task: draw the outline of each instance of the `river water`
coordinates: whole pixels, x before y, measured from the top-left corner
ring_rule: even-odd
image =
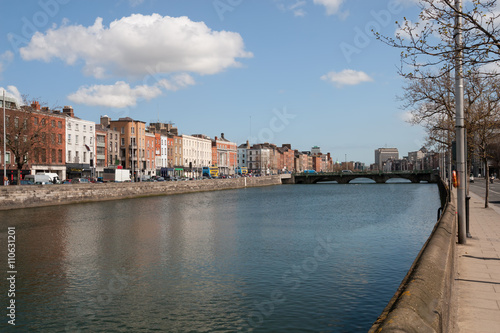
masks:
[[[433,228],[439,203],[437,186],[429,184],[318,184],[280,186],[234,190],[29,209],[0,212],[2,273],[7,277],[7,227],[15,227],[16,244],[16,330],[7,324],[6,309],[0,327],[5,331],[66,332],[366,332],[391,298]],[[7,298],[8,285],[2,281],[1,306],[5,310],[11,298]]]

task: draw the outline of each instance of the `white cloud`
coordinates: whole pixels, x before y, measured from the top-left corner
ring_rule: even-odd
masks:
[[[117,108],[121,108],[133,106],[137,105],[137,100],[141,98],[148,100],[161,95],[162,91],[158,86],[149,86],[145,85],[137,86],[132,88],[129,84],[122,81],[118,81],[113,85],[95,85],[88,87],[80,87],[78,91],[68,96],[68,99],[76,103],[94,106],[101,106]]]
[[[0,73],[2,73],[4,69],[4,66],[12,61],[14,57],[14,55],[11,51],[7,51],[0,55]]]
[[[104,26],[102,18],[97,18],[92,26],[72,25],[64,24],[58,28],[54,27],[44,33],[36,32],[27,46],[20,49],[20,54],[24,60],[42,60],[48,62],[58,58],[70,65],[75,65],[81,59],[84,63],[83,73],[100,79],[110,75],[121,76],[139,76],[154,73],[192,72],[204,75],[218,73],[230,67],[236,67],[242,65],[235,59],[253,57],[252,53],[245,51],[243,39],[238,33],[226,31],[213,31],[203,22],[193,22],[187,17],[164,17],[158,14],[146,15],[134,14],[109,23],[109,27]]]
[[[407,123],[412,123],[412,122],[414,119],[414,117],[411,111],[403,111],[405,112],[401,112],[397,113],[397,117],[401,120]]]
[[[191,85],[195,85],[195,81],[189,74],[185,73],[173,76],[171,79],[162,79],[158,81],[158,85],[164,88],[165,89],[172,91],[176,91],[180,89],[185,88]]]
[[[323,5],[326,9],[326,14],[329,15],[341,14],[342,16],[346,16],[347,12],[342,13],[340,12],[340,8],[344,0],[313,0],[314,4],[321,5]]]
[[[340,72],[330,72],[322,76],[321,75],[321,79],[335,84],[339,88],[345,85],[355,85],[359,84],[363,82],[369,82],[373,80],[369,75],[361,71],[357,71],[349,69],[346,69]]]
[[[291,2],[288,0],[275,0],[276,3],[277,1],[277,7],[282,11],[289,11],[293,12],[294,16],[298,17],[302,17],[306,15],[306,12],[303,7],[307,4],[305,0],[295,0],[293,3],[289,4],[285,4],[285,2]]]
[[[0,87],[0,96],[3,96],[3,91],[5,91],[6,98],[7,97],[11,97],[16,99],[17,101],[18,106],[23,105],[24,105],[22,96],[17,87],[13,86],[14,85],[11,85],[7,86],[7,89]]]
[[[142,99],[149,100],[158,97],[165,92],[161,89],[172,91],[176,91],[195,84],[195,80],[187,73],[181,73],[168,78],[157,79],[156,83],[152,85],[143,84],[138,86],[132,87],[127,83],[122,81],[118,81],[113,85],[94,85],[87,87],[81,87],[74,93],[69,95],[68,99],[76,103],[94,106],[100,106],[116,108],[120,108],[129,107],[137,105],[137,101]]]

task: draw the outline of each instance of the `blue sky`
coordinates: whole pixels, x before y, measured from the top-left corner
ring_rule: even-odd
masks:
[[[404,123],[406,115],[395,96],[401,95],[404,82],[397,74],[399,51],[383,44],[367,33],[372,27],[386,35],[393,35],[396,29],[394,22],[404,17],[416,17],[418,11],[412,0],[370,1],[316,0],[129,0],[113,1],[42,0],[4,2],[0,24],[0,85],[13,95],[25,94],[52,108],[72,105],[78,117],[97,122],[102,114],[116,118],[127,116],[144,121],[173,121],[183,135],[202,133],[213,137],[225,132],[225,137],[240,144],[248,139],[253,142],[291,143],[293,148],[307,151],[316,144],[341,162],[345,159],[373,163],[375,149],[381,147],[397,147],[402,155],[422,147],[425,134],[421,128]]]

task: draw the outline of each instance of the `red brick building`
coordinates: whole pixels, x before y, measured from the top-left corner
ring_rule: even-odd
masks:
[[[32,174],[44,172],[58,173],[60,179],[65,179],[66,170],[65,135],[65,116],[59,111],[50,110],[47,108],[41,108],[38,102],[34,102],[31,106],[25,106],[18,108],[15,102],[10,101],[6,97],[6,122],[7,150],[6,161],[4,161],[3,146],[3,117],[0,117],[0,140],[2,144],[0,145],[1,155],[1,175],[3,179],[3,173],[4,163],[6,163],[7,175],[6,175],[10,182],[14,182],[18,180],[18,169],[21,178],[28,174]],[[0,104],[3,108],[3,96]]]

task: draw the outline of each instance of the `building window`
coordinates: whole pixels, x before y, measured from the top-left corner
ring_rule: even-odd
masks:
[[[15,117],[14,122],[14,127],[17,128],[19,127],[19,118],[17,117]]]
[[[124,146],[125,144],[125,138],[121,138],[121,146]]]
[[[5,156],[6,164],[10,164],[11,162],[10,152],[6,152]]]
[[[38,125],[38,118],[36,117],[34,117],[34,125]]]
[[[75,144],[78,144],[79,142],[79,136],[77,135],[75,135]]]
[[[71,144],[71,134],[68,134],[68,144]]]
[[[56,138],[55,133],[51,133],[51,140],[52,144],[55,144],[56,140]]]
[[[51,151],[51,159],[52,163],[56,163],[56,151],[57,150],[53,149]]]
[[[61,144],[62,142],[62,134],[58,134],[58,143]]]
[[[135,128],[133,127],[131,127],[131,133],[134,134],[134,132]]]
[[[56,126],[55,120],[52,120],[51,122],[51,126],[54,127]]]
[[[92,132],[93,130],[93,126],[89,126],[89,131]]]
[[[67,162],[71,162],[71,152],[72,151],[68,150],[68,158],[67,156],[68,160]]]
[[[86,152],[83,152],[83,163],[86,163]]]
[[[71,124],[72,126],[71,122],[67,122],[67,126],[68,130],[71,130]]]
[[[121,127],[121,134],[125,134],[125,128],[123,127]]]
[[[90,137],[90,145],[94,144],[93,143],[93,139],[94,138]]]
[[[57,124],[58,128],[62,128],[62,122],[60,121],[59,120]]]
[[[81,162],[79,160],[79,151],[76,151],[75,154],[75,162],[77,163]]]
[[[83,144],[86,144],[86,136],[83,136]]]
[[[77,122],[75,125],[75,131],[79,131],[79,125]]]
[[[86,125],[83,125],[83,131],[86,132]]]

